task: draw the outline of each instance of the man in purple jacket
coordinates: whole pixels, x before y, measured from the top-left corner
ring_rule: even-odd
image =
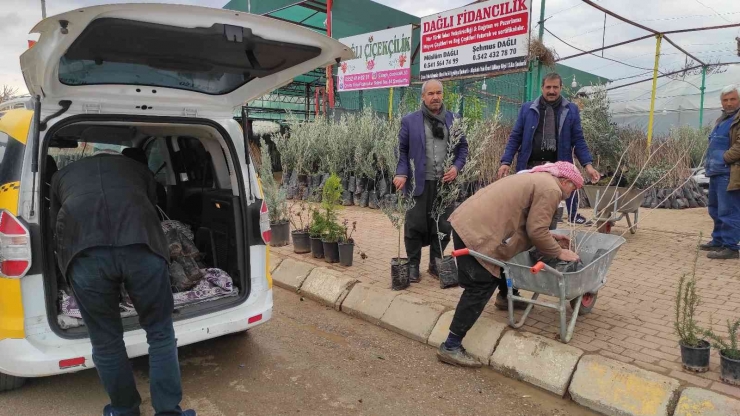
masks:
[[[450,240],[451,227],[447,219],[451,213],[453,206],[449,209],[436,225],[431,214],[432,205],[436,197],[439,179],[445,182],[454,181],[465,164],[468,152],[468,143],[463,135],[454,149],[455,158],[453,166],[444,172],[444,165],[454,117],[452,113],[446,110],[443,103],[443,86],[439,80],[428,80],[422,86],[422,104],[420,110],[405,116],[402,120],[399,136],[399,161],[393,183],[397,189],[404,189],[408,178],[411,174],[410,163],[414,164],[414,175],[411,179],[415,185],[414,192],[415,206],[407,212],[404,233],[405,246],[409,263],[409,278],[412,283],[421,281],[419,269],[422,247],[429,244],[430,250],[429,274],[438,277],[435,259],[442,257],[445,248]],[[441,241],[442,247],[435,243],[437,236],[437,229],[446,236]]]

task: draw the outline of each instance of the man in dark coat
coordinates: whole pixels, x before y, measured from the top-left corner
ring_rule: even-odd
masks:
[[[430,80],[423,83],[421,109],[404,117],[402,121],[399,136],[399,161],[393,183],[397,189],[404,189],[411,174],[410,163],[414,164],[414,192],[415,206],[407,212],[404,233],[404,239],[409,265],[409,276],[411,283],[420,281],[419,269],[422,247],[430,245],[430,254],[429,273],[438,278],[435,260],[442,257],[445,248],[450,240],[451,228],[447,219],[453,207],[450,207],[437,225],[431,215],[431,211],[436,195],[439,181],[450,182],[455,180],[465,164],[469,147],[463,134],[453,151],[455,156],[453,165],[445,172],[444,167],[454,115],[445,109],[443,102],[443,86],[439,80]],[[438,229],[444,236],[441,241],[441,245],[436,243]]]
[[[523,104],[501,160],[501,166],[498,173],[499,178],[509,175],[514,157],[518,154],[516,170],[520,171],[544,164],[560,161],[573,163],[573,152],[585,169],[590,180],[595,183],[599,181],[600,175],[592,165],[593,159],[583,134],[578,106],[562,97],[562,77],[556,73],[550,73],[545,76],[542,82],[542,95],[535,100]],[[578,213],[578,193],[574,193],[566,202],[571,223],[582,225],[587,224],[587,220]]]
[[[60,270],[70,281],[92,344],[92,357],[103,385],[112,402],[104,408],[104,415],[138,415],[141,402],[125,347],[119,308],[121,285],[125,287],[138,314],[140,324],[146,332],[149,346],[150,380],[153,407],[158,415],[196,415],[192,410],[182,411],[179,405],[182,398],[181,380],[172,315],[174,304],[169,275],[169,249],[156,210],[156,184],[152,174],[144,164],[120,155],[101,154],[80,160],[53,174],[51,186],[51,226],[55,234],[56,255]]]

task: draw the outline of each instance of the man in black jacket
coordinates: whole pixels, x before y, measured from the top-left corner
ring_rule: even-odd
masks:
[[[168,270],[169,251],[167,241],[161,227],[156,208],[156,184],[152,173],[141,163],[120,155],[102,154],[80,160],[57,172],[51,181],[51,225],[55,234],[56,254],[60,270],[70,281],[93,347],[92,356],[102,383],[112,402],[104,408],[104,416],[138,415],[141,402],[125,347],[119,308],[120,287],[123,283],[138,314],[141,326],[146,331],[149,348],[150,380],[152,403],[157,415],[196,415],[192,410],[182,411],[179,404],[182,399],[181,379],[172,316],[174,305]]]

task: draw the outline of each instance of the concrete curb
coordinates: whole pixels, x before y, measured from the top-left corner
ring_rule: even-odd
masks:
[[[599,356],[592,355],[583,357],[578,364],[577,368],[569,389],[571,396],[576,403],[595,411],[609,415],[662,416],[669,416],[680,385],[677,380],[624,363]]]
[[[584,353],[582,350],[539,335],[524,332],[508,331],[501,340],[491,359],[491,366],[496,370],[513,378],[524,381],[560,396],[564,396],[579,360]]]
[[[289,258],[285,258],[280,263],[272,274],[274,284],[287,290],[298,291],[310,273],[315,267],[314,265],[308,263],[297,261]]]
[[[339,273],[324,267],[318,267],[313,269],[300,287],[300,292],[309,298],[338,310],[357,280],[340,276]]]
[[[716,416],[740,416],[740,401],[700,388],[688,387],[681,391],[681,383],[676,379],[597,355],[585,355],[580,349],[534,334],[506,329],[507,325],[482,316],[465,337],[464,345],[472,355],[505,375],[528,383],[561,396],[568,391],[572,400],[585,407],[605,415],[634,416]],[[436,348],[446,339],[454,312],[443,306],[399,292],[363,283],[344,277],[332,270],[288,258],[280,260],[271,258],[270,267],[274,267],[273,278],[277,286],[298,291],[312,299],[346,313]]]
[[[714,392],[698,388],[690,387],[685,389],[682,393],[675,411],[674,416],[740,416],[740,401],[726,397]]]
[[[467,334],[463,341],[463,345],[470,354],[484,364],[488,365],[495,348],[501,337],[506,329],[507,325],[482,316],[476,322]],[[426,343],[436,348],[446,340],[449,333],[449,328],[453,318],[455,310],[451,310],[441,315]]]
[[[443,306],[432,303],[407,295],[398,295],[393,300],[387,310],[382,317],[380,321],[380,326],[393,331],[420,342],[426,343],[439,318],[446,308]]]
[[[355,285],[345,299],[341,306],[342,311],[376,325],[379,325],[381,319],[390,306],[396,296],[401,294],[397,291],[382,290],[365,284],[360,283]]]
[[[282,262],[285,258],[278,256],[274,255],[276,254],[270,253],[269,264],[269,272],[272,274]]]

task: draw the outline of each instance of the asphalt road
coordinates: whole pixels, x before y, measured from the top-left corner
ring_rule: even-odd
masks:
[[[180,357],[185,397],[183,406],[195,408],[200,416],[293,415],[482,415],[518,416],[553,415],[584,416],[593,414],[569,402],[500,375],[489,369],[461,369],[439,363],[432,348],[309,301],[303,301],[295,294],[275,288],[275,314],[271,321],[245,334],[232,335],[180,348]],[[99,415],[107,401],[94,369],[74,374],[31,380],[20,390],[0,394],[0,415],[25,416],[48,415]],[[152,415],[147,382],[147,362],[145,357],[133,360],[141,395],[144,399],[143,415]]]

